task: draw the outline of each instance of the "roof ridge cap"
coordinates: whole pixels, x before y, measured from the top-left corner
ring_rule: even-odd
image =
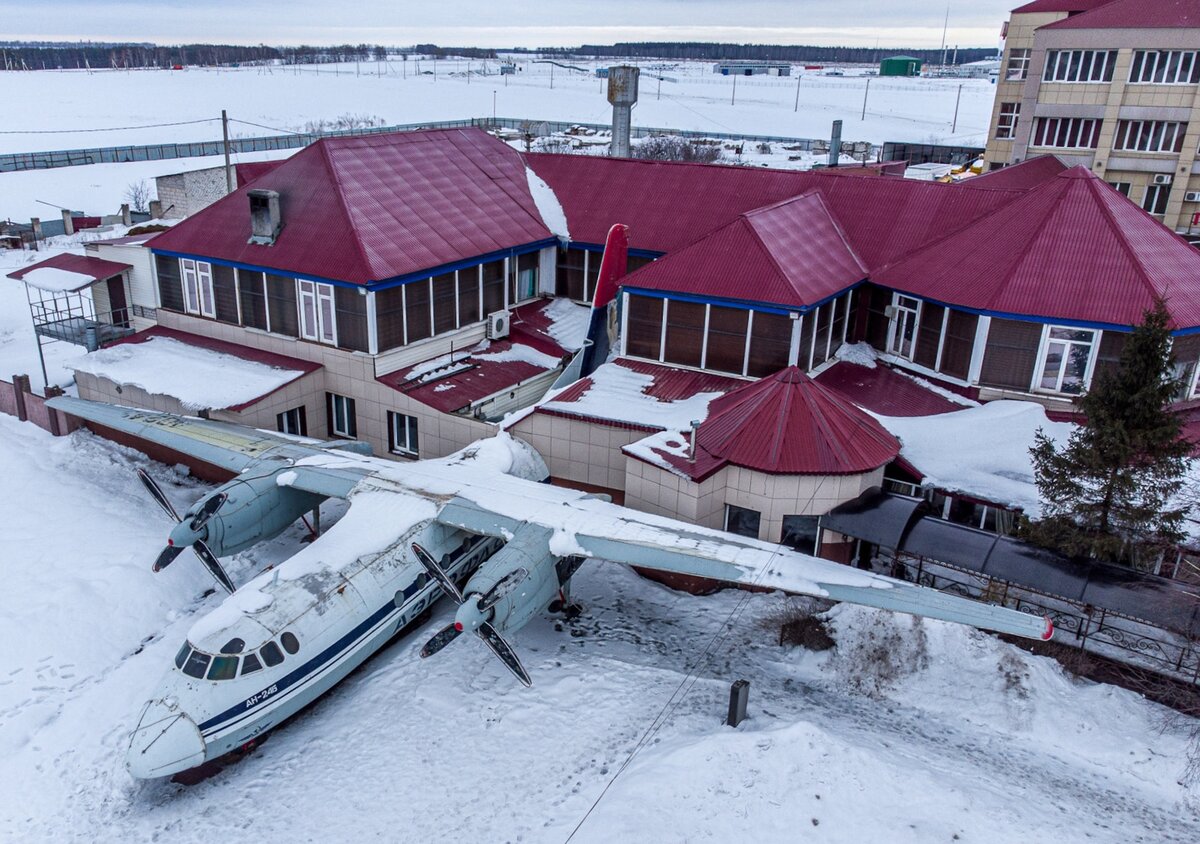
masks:
[[[316,144],[320,149],[324,166],[338,202],[349,225],[351,231],[354,249],[370,275],[376,275],[374,265],[368,258],[363,248],[359,233],[339,180],[336,175],[329,153],[329,145],[322,142],[326,139],[319,139]],[[372,279],[368,278],[363,284],[368,285]]]

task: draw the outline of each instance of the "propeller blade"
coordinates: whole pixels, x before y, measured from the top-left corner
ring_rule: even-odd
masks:
[[[481,612],[485,612],[492,608],[501,600],[517,588],[522,581],[528,577],[528,571],[524,568],[518,568],[503,577],[486,593],[479,598],[478,607]]]
[[[528,687],[532,686],[532,681],[510,645],[495,629],[489,622],[483,622],[476,631],[479,636],[489,648],[493,651],[524,686]]]
[[[216,557],[204,542],[198,540],[193,544],[192,548],[210,574],[227,592],[231,593],[235,592],[235,587]]]
[[[180,546],[168,545],[160,554],[153,565],[153,572],[159,572],[175,560],[184,549]]]
[[[460,605],[465,601],[461,592],[453,581],[425,549],[418,544],[414,543],[411,548],[430,577],[436,581],[446,595],[452,598]]]
[[[455,624],[451,623],[434,635],[424,646],[420,652],[420,657],[425,658],[434,655],[459,636],[462,631],[456,628]]]
[[[143,485],[154,499],[169,517],[176,523],[182,521],[172,505],[156,482],[143,469],[138,468],[136,472]]]
[[[200,531],[208,521],[219,511],[226,501],[228,497],[226,493],[221,493],[208,498],[194,516],[189,526],[192,531]]]

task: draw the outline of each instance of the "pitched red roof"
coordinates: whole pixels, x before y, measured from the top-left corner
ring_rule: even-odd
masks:
[[[1081,14],[1075,15],[1048,25],[1044,29],[1185,28],[1200,28],[1200,6],[1193,0],[1110,0]]]
[[[279,191],[283,227],[274,245],[248,244],[251,228],[245,186],[162,233],[154,242],[154,250],[200,256],[306,276],[362,283],[392,279],[543,240],[552,236],[541,220],[529,190],[521,156],[505,144],[477,128],[421,131],[323,139],[300,151],[254,181],[253,187]]]
[[[1031,13],[1062,12],[1072,13],[1085,11],[1105,4],[1113,0],[1035,0],[1012,10],[1012,14]]]
[[[966,187],[996,189],[1025,190],[1036,186],[1057,175],[1067,169],[1067,165],[1053,155],[1040,155],[1006,167],[963,180],[957,184]]]
[[[70,253],[61,253],[39,262],[22,267],[7,274],[7,277],[20,280],[28,273],[40,268],[52,268],[81,274],[91,278],[91,283],[109,278],[131,268],[131,265],[102,259],[95,257]]]
[[[1200,327],[1200,253],[1082,166],[1070,168],[983,217],[872,273],[873,282],[915,295],[980,311],[1106,325],[1126,326],[1138,323],[1157,297],[1165,298],[1176,328]]]
[[[735,390],[711,402],[707,419],[696,430],[697,449],[694,461],[676,454],[659,452],[660,457],[699,482],[726,465],[735,465],[770,474],[839,475],[868,473],[885,465],[899,455],[900,444],[881,424],[847,400],[809,378],[796,367],[791,367]]]
[[[952,185],[861,175],[834,176],[820,171],[799,172],[732,166],[650,161],[553,154],[526,154],[526,163],[554,190],[566,216],[572,241],[602,245],[609,227],[616,222],[629,225],[630,249],[663,252],[676,251],[742,214],[818,189],[833,216],[838,220],[859,258],[870,268],[890,261],[948,229],[976,218],[1020,193],[1016,191],[963,191]]]
[[[246,185],[263,175],[273,170],[287,159],[280,160],[239,163],[234,165],[237,183],[239,187]]]
[[[866,278],[867,272],[818,190],[811,190],[801,196],[746,213],[690,245],[649,264],[625,278],[624,285],[631,288],[679,290],[684,278],[688,294],[782,304],[789,306],[816,304]]]

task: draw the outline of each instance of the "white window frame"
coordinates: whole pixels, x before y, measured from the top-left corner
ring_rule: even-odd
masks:
[[[283,411],[277,415],[277,429],[282,433],[299,436],[305,436],[307,432],[305,406],[301,405]]]
[[[1157,217],[1162,217],[1165,213],[1167,204],[1169,203],[1169,196],[1172,185],[1163,185],[1147,184],[1144,190],[1141,206],[1148,214]],[[1164,196],[1168,198],[1162,202],[1163,210],[1159,211],[1154,210],[1154,205],[1159,204],[1150,202],[1152,194],[1157,201],[1157,197]]]
[[[1082,395],[1088,391],[1098,355],[1102,334],[1101,330],[1070,326],[1046,325],[1043,330],[1038,352],[1038,361],[1031,387],[1031,392],[1070,396]],[[1063,392],[1062,386],[1067,370],[1066,364],[1070,359],[1072,346],[1089,346],[1088,359],[1085,365],[1081,390],[1077,393]],[[1065,346],[1054,387],[1043,387],[1050,346],[1057,343]],[[1074,332],[1085,331],[1092,335],[1092,339],[1088,341],[1050,337],[1055,330]]]
[[[1165,50],[1134,50],[1131,59],[1128,84],[1179,85],[1195,84],[1200,81],[1200,54],[1195,51]]]
[[[1117,151],[1155,153],[1177,153],[1181,151],[1188,124],[1184,122],[1160,120],[1120,120],[1114,138],[1113,149]]]
[[[1046,83],[1087,84],[1103,84],[1111,82],[1118,52],[1114,50],[1047,50],[1042,80]]]
[[[211,318],[215,318],[215,298],[211,263],[189,259],[180,259],[181,281],[185,313]]]
[[[419,421],[418,417],[389,410],[388,416],[390,453],[399,455],[417,457],[419,453]]]
[[[1031,48],[1018,48],[1010,50],[1006,67],[1005,81],[1021,81],[1027,78],[1031,54]]]
[[[296,278],[298,319],[301,339],[337,346],[336,311],[333,285]],[[306,308],[311,310],[306,315]]]
[[[889,325],[887,343],[887,353],[907,360],[912,361],[914,355],[920,324],[921,300],[915,297],[905,295],[898,293],[893,293],[892,306],[897,309],[897,316],[889,320]],[[907,354],[896,349],[895,342],[897,336],[901,336],[900,331],[902,318],[906,324],[910,314],[913,325],[910,346]],[[902,300],[908,300],[916,303],[914,307],[902,304]]]
[[[1020,102],[1001,102],[997,120],[996,139],[1010,140],[1014,138],[1020,115]]]
[[[1029,146],[1059,149],[1096,149],[1102,127],[1102,120],[1098,118],[1058,117],[1042,117],[1036,119]]]
[[[355,403],[353,398],[330,392],[327,397],[330,404],[330,416],[331,428],[330,435],[347,439],[357,439],[357,425]],[[345,424],[339,429],[338,424],[338,409],[340,403],[342,407],[342,414]]]
[[[1115,190],[1127,198],[1129,198],[1131,193],[1132,183],[1125,181],[1119,181],[1117,182],[1109,182],[1108,184]]]

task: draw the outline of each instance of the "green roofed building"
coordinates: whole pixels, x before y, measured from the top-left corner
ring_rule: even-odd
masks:
[[[922,63],[921,59],[910,56],[899,55],[882,59],[880,63],[880,76],[916,76],[920,74]]]

